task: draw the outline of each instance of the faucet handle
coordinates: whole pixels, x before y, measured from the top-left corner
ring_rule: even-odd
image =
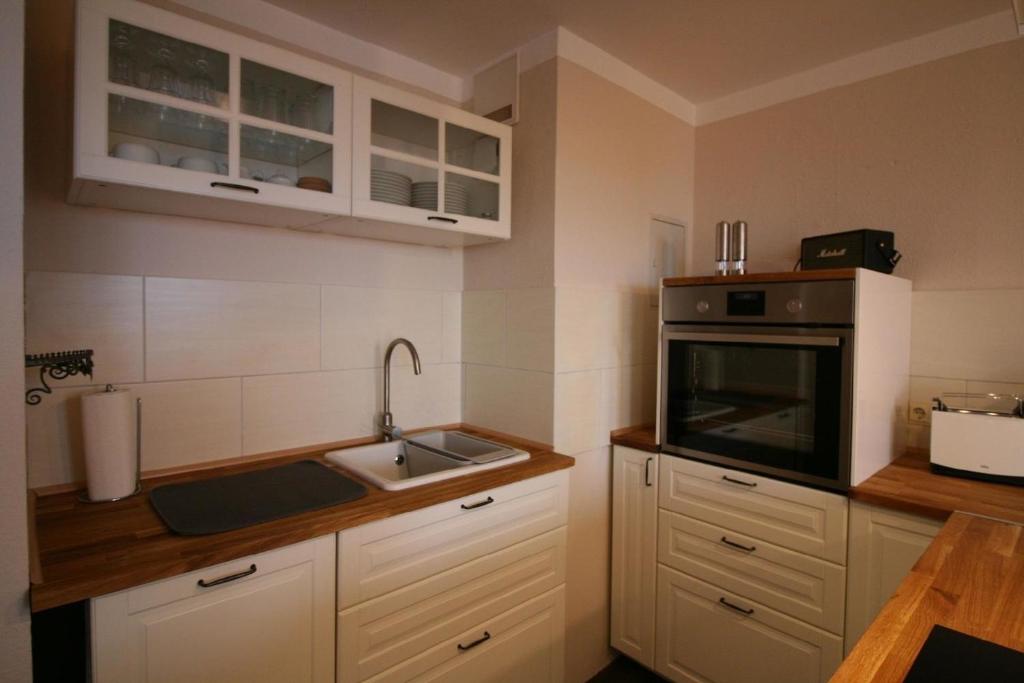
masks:
[[[394,440],[401,439],[403,434],[402,428],[396,425],[386,424],[382,424],[380,427],[384,435],[390,440]]]

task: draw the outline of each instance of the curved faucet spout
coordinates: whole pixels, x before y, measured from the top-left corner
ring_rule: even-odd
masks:
[[[418,353],[413,343],[404,338],[396,338],[387,345],[384,359],[383,374],[383,412],[381,422],[381,430],[386,441],[391,441],[399,431],[393,424],[393,417],[390,411],[390,367],[392,355],[395,348],[400,345],[404,345],[408,350],[412,358],[414,374],[421,375],[421,365]]]

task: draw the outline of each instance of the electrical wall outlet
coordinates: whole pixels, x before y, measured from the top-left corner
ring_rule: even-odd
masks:
[[[913,424],[930,424],[930,419],[932,406],[930,402],[913,402],[910,404],[909,417],[909,422]]]

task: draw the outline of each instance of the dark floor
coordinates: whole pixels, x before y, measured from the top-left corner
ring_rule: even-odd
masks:
[[[664,679],[627,657],[619,656],[618,658],[588,681],[588,683],[664,683]]]

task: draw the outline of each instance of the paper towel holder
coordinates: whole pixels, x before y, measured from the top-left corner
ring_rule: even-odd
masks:
[[[141,472],[142,428],[141,409],[142,411],[142,399],[136,397],[136,485],[133,491],[127,495],[106,499],[91,499],[88,495],[88,489],[79,493],[77,497],[79,502],[91,504],[98,503],[114,502],[138,495],[142,491]],[[109,392],[115,391],[113,385],[107,384],[104,391]]]
[[[40,386],[26,391],[26,404],[31,405],[38,405],[42,400],[42,395],[52,393],[52,389],[46,381],[47,374],[52,380],[62,380],[78,374],[92,377],[92,371],[94,366],[92,349],[82,349],[80,350],[66,351],[38,354],[26,354],[25,358],[26,368],[40,367]]]

